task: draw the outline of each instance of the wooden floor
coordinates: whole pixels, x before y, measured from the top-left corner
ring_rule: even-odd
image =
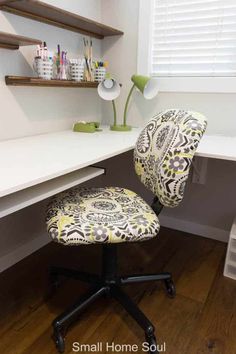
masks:
[[[172,271],[177,287],[177,296],[173,301],[166,296],[161,284],[155,283],[127,286],[126,290],[136,301],[140,307],[155,325],[159,343],[166,343],[166,354],[195,354],[201,353],[236,354],[236,282],[223,277],[223,266],[226,249],[226,245],[219,242],[174,231],[163,229],[155,240],[140,244],[121,245],[119,249],[120,269],[121,273],[168,271]],[[54,296],[49,296],[47,289],[47,269],[50,264],[73,266],[78,265],[81,270],[100,271],[100,247],[89,246],[74,248],[68,248],[54,244],[50,244],[2,274],[0,276],[0,354],[49,354],[56,353],[51,337],[51,321],[87,289],[83,284],[75,281],[66,281]],[[141,353],[141,344],[144,340],[143,332],[124,311],[121,307],[111,300],[104,298],[95,303],[81,316],[79,321],[69,330],[66,339],[66,353],[73,353],[71,344],[75,341],[81,343],[114,342],[120,344],[139,344]],[[101,353],[106,353],[105,348]]]

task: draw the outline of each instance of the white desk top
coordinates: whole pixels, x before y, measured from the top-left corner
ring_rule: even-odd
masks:
[[[66,131],[29,137],[1,142],[0,143],[0,198],[7,195],[77,170],[94,164],[114,156],[133,149],[139,133],[140,129],[134,129],[130,132],[123,133],[110,131],[107,127],[101,132],[97,132],[92,134],[86,133],[75,133],[71,131]]]
[[[200,156],[205,157],[219,159],[234,161],[236,161],[236,137],[230,137],[218,135],[204,135],[198,147],[196,154],[196,156]]]
[[[112,132],[107,128],[102,131],[93,134],[79,133],[74,133],[70,131],[66,131],[6,141],[0,143],[0,197],[2,197],[21,190],[86,167],[127,151],[131,150],[134,146],[141,129],[134,128],[131,132]],[[202,140],[197,151],[197,155],[206,157],[236,161],[236,137],[234,138],[219,136],[209,136],[205,135]]]

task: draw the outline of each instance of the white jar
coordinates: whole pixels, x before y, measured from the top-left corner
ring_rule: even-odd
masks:
[[[100,68],[96,68],[95,73],[95,81],[97,82],[101,82],[105,79],[106,73],[106,68],[104,67],[98,67]]]
[[[84,59],[71,59],[70,62],[70,76],[72,80],[77,81],[83,81],[84,77]]]
[[[53,60],[51,59],[49,59],[35,58],[33,65],[33,67],[39,78],[47,80],[51,80],[53,77]]]

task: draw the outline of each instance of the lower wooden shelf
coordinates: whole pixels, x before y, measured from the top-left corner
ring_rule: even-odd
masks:
[[[5,79],[6,85],[13,86],[23,86],[52,87],[56,87],[83,88],[97,88],[98,84],[97,82],[82,82],[84,81],[79,82],[67,80],[46,80],[34,77],[9,76],[6,76]]]

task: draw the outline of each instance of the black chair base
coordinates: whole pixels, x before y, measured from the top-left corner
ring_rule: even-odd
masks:
[[[123,277],[117,277],[117,250],[116,245],[103,245],[103,268],[101,276],[58,267],[52,267],[50,271],[51,284],[55,287],[59,286],[59,277],[64,276],[86,282],[92,284],[91,289],[74,304],[54,320],[52,325],[53,325],[54,332],[53,337],[59,353],[63,353],[65,349],[65,342],[64,338],[67,327],[73,322],[74,322],[81,312],[97,299],[102,296],[110,296],[116,299],[145,332],[146,341],[149,343],[150,353],[158,353],[155,335],[155,328],[145,315],[141,311],[138,307],[123,291],[120,287],[123,285],[140,282],[157,281],[164,281],[168,296],[174,298],[176,293],[174,284],[170,273],[151,274],[143,275],[134,275]]]

